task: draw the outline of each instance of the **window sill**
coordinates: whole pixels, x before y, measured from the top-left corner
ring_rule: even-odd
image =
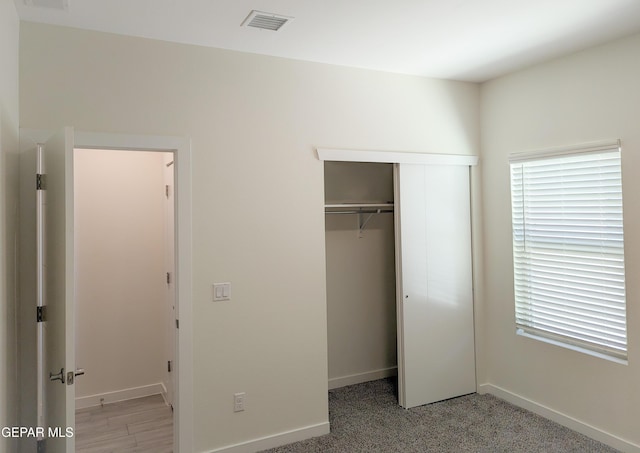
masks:
[[[515,330],[517,335],[554,345],[567,349],[575,351],[623,365],[628,365],[628,360],[612,356],[594,351],[578,346],[566,343],[526,332],[519,328]]]

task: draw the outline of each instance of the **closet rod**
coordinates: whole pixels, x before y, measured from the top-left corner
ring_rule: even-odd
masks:
[[[370,209],[368,210],[360,210],[338,211],[325,211],[325,214],[371,214],[390,213],[394,213],[393,209]]]
[[[325,204],[325,209],[378,209],[378,208],[383,209],[387,208],[392,209],[395,204],[392,202],[384,202],[382,203],[341,203]]]

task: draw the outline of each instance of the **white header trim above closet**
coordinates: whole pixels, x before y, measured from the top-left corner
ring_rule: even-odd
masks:
[[[479,160],[478,156],[466,155],[438,154],[390,151],[354,150],[317,148],[318,160],[325,161],[368,162],[389,163],[421,164],[428,165],[464,165],[468,166],[477,165]]]

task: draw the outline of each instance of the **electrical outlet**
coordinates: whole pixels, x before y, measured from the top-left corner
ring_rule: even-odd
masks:
[[[238,412],[246,410],[245,409],[244,405],[245,401],[245,392],[240,392],[242,393],[235,393],[234,396],[234,412]]]

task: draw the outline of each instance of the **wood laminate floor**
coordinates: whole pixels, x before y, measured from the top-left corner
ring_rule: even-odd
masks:
[[[140,398],[83,409],[76,410],[76,421],[75,440],[77,453],[173,453],[173,416],[171,408],[167,406],[161,395],[154,395],[148,397]]]

